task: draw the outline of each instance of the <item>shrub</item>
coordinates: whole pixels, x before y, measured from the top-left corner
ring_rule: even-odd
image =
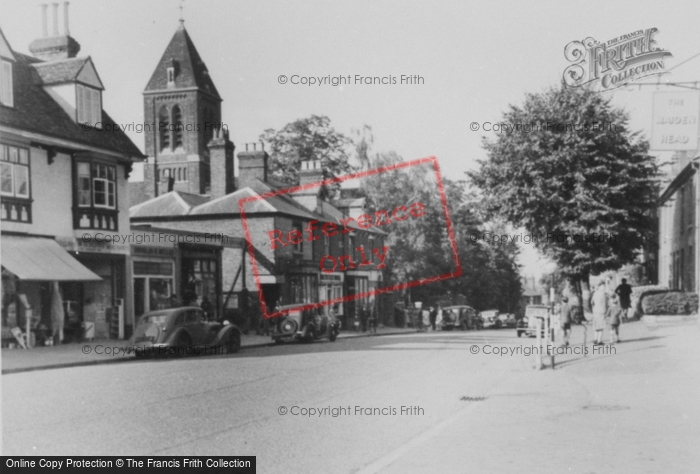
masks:
[[[641,300],[648,295],[664,293],[670,291],[667,287],[656,285],[650,285],[646,286],[632,287],[631,304],[631,308],[633,312],[632,318],[640,318],[643,314]]]
[[[698,295],[694,293],[690,293],[674,291],[647,295],[642,299],[642,309],[644,314],[655,315],[685,315],[697,313],[698,309]]]

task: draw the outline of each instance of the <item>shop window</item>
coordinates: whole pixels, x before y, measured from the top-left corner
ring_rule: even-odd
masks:
[[[117,186],[116,167],[108,164],[84,161],[77,161],[76,166],[75,187],[75,201],[77,205],[74,211],[74,228],[117,230]]]
[[[2,144],[0,148],[0,193],[2,197],[2,220],[31,223],[30,179],[29,149]]]
[[[149,278],[149,288],[150,292],[149,297],[149,306],[151,311],[171,308],[172,283],[172,279],[167,279]]]

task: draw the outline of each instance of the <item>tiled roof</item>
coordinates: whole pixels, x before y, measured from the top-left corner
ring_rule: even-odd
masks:
[[[33,64],[41,80],[39,84],[48,85],[75,81],[79,73],[87,61],[91,60],[88,58],[71,58],[59,61],[43,62]]]
[[[195,87],[219,99],[221,99],[204,63],[196,49],[182,22],[167,47],[146,87],[146,92],[151,91],[168,89],[167,70],[171,65],[173,60],[176,60],[175,89]]]
[[[69,116],[65,111],[43,88],[41,76],[36,65],[40,61],[30,56],[14,52],[17,62],[13,64],[14,107],[3,107],[0,116],[0,124],[6,126],[55,138],[62,139],[135,158],[140,158],[144,156],[123,131],[109,132],[93,129],[86,131]],[[115,123],[103,109],[102,116],[102,123]]]
[[[146,219],[156,217],[203,216],[240,215],[239,200],[248,197],[274,192],[278,189],[257,179],[252,179],[246,182],[247,186],[223,197],[212,199],[206,196],[195,195],[176,191],[172,191],[130,208],[130,219]],[[318,220],[322,222],[333,222],[338,223],[343,217],[343,213],[331,204],[324,203],[323,212],[319,213],[310,210],[298,203],[289,194],[281,194],[258,200],[248,202],[245,207],[246,215],[277,213],[307,220]],[[373,226],[365,231],[385,236],[385,232]],[[348,226],[360,230],[355,221],[350,221]]]

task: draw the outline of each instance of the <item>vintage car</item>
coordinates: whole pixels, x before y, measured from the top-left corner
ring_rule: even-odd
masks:
[[[225,321],[221,322],[207,319],[205,312],[200,307],[182,307],[149,312],[140,317],[139,321],[130,340],[130,346],[134,347],[136,356],[181,355],[208,353],[233,353],[239,351],[241,344],[241,333],[238,327]]]
[[[548,319],[550,316],[550,308],[546,305],[528,305],[526,308],[524,317],[518,321],[516,328],[517,336],[520,337],[524,334],[530,336],[536,336],[537,318]],[[542,330],[544,333],[544,320]]]
[[[340,323],[336,317],[327,315],[324,308],[303,309],[298,305],[291,305],[283,306],[277,309],[284,315],[277,318],[272,335],[272,339],[277,343],[289,341],[300,341],[309,342],[327,337],[331,342],[335,341],[338,335],[340,327]]]
[[[441,329],[444,330],[452,330],[457,327],[463,330],[474,329],[479,329],[481,326],[481,320],[474,309],[465,305],[460,305],[458,306],[450,306],[443,308],[442,314]]]
[[[499,314],[498,318],[501,322],[501,327],[508,328],[516,328],[517,324],[517,322],[514,314],[506,313],[502,314]]]
[[[504,323],[499,319],[499,310],[487,310],[480,313],[483,323],[483,329],[500,329]]]

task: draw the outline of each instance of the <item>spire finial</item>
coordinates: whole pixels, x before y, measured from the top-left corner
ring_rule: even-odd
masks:
[[[181,24],[184,24],[183,10],[184,8],[184,0],[181,0],[180,3],[179,10],[180,8],[180,18],[179,20]]]

